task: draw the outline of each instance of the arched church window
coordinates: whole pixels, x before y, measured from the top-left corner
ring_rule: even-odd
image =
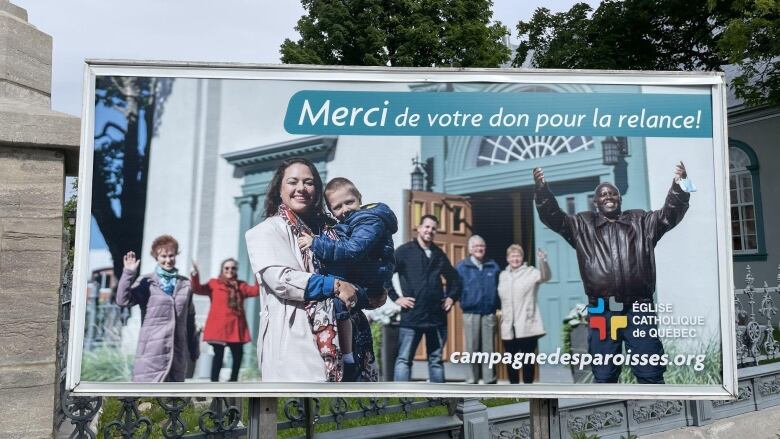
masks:
[[[482,138],[477,156],[476,163],[477,167],[504,164],[514,161],[530,160],[538,158],[582,151],[594,148],[594,140],[588,136],[490,136]]]

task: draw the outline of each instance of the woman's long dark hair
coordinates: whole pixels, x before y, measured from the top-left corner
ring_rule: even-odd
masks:
[[[325,222],[327,217],[325,213],[323,199],[323,185],[322,180],[314,164],[305,158],[295,157],[284,161],[278,166],[268,186],[264,203],[264,214],[266,218],[276,215],[281,202],[280,191],[285,170],[290,166],[294,164],[302,164],[308,167],[313,175],[315,190],[315,203],[312,209],[312,217],[318,222]],[[310,227],[315,224],[309,224]]]

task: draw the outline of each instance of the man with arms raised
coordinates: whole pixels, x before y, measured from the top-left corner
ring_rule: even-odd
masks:
[[[634,304],[652,304],[656,280],[654,248],[663,235],[677,225],[683,218],[689,206],[690,194],[683,189],[687,173],[681,161],[674,169],[674,180],[662,208],[654,211],[634,210],[621,211],[621,195],[617,187],[605,181],[595,188],[594,201],[598,211],[567,214],[561,210],[548,186],[541,168],[533,169],[536,207],[542,222],[565,239],[576,251],[582,282],[591,306],[603,310],[603,318],[609,325],[620,322],[623,329],[618,330],[616,339],[612,339],[611,328],[607,327],[600,331],[591,324],[589,335],[589,353],[594,356],[592,369],[595,383],[617,383],[621,367],[608,360],[605,364],[597,364],[597,357],[607,358],[607,354],[621,354],[624,342],[627,351],[634,355],[663,355],[663,345],[659,339],[648,334],[654,324],[635,324],[634,315],[656,315],[650,311],[637,311],[640,307]],[[663,384],[665,366],[631,362],[630,366],[639,383]],[[622,304],[622,310],[613,310],[609,302]],[[644,331],[644,336],[636,337],[634,329]],[[649,320],[638,318],[637,323]]]

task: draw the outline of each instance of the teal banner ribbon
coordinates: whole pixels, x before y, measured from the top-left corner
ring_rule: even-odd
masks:
[[[546,135],[572,135],[646,137],[685,137],[712,138],[712,103],[710,94],[578,93],[512,92],[501,93],[479,92],[372,92],[305,90],[295,94],[289,101],[284,123],[285,129],[292,134],[321,135],[433,136]]]

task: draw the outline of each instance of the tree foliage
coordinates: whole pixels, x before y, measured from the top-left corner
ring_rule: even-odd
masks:
[[[390,66],[443,66],[466,67],[496,67],[510,59],[509,50],[501,41],[508,31],[500,22],[492,22],[491,0],[301,0],[307,14],[301,17],[296,27],[301,37],[297,42],[287,38],[281,46],[282,62],[304,64]]]
[[[728,58],[729,62],[737,65],[740,69],[740,73],[732,82],[737,95],[745,100],[747,104],[754,105],[765,103],[780,104],[780,0],[710,0],[710,7],[715,8],[727,9],[731,14],[719,41],[719,48]]]
[[[780,79],[777,72],[780,67],[780,0],[605,0],[595,9],[584,3],[578,3],[566,12],[552,13],[547,8],[538,8],[530,20],[521,22],[516,26],[521,42],[513,63],[518,66],[530,63],[533,67],[579,69],[680,70],[717,70],[730,63],[738,64],[742,73],[732,84],[738,97],[744,98],[750,105],[769,101],[780,104]]]
[[[554,14],[545,8],[538,8],[528,22],[522,21],[516,26],[521,42],[513,64],[520,65],[530,56],[530,62],[534,67],[581,69],[682,70],[714,70],[724,64],[725,59],[717,50],[717,31],[723,24],[722,19],[708,12],[706,0],[605,0],[595,10],[586,3],[578,3],[568,11]]]
[[[71,187],[72,191],[70,197],[65,202],[63,208],[63,227],[67,230],[68,242],[68,248],[67,257],[68,263],[72,266],[73,262],[75,242],[75,220],[74,224],[70,224],[70,217],[75,219],[77,211],[77,205],[78,197],[77,199],[78,178],[72,180]]]
[[[114,263],[114,273],[119,277],[122,271],[123,255],[130,250],[140,254],[143,237],[150,146],[161,115],[164,103],[172,88],[172,79],[133,77],[98,77],[96,84],[96,106],[101,114],[102,126],[96,127],[92,193],[92,213],[105,240]]]

